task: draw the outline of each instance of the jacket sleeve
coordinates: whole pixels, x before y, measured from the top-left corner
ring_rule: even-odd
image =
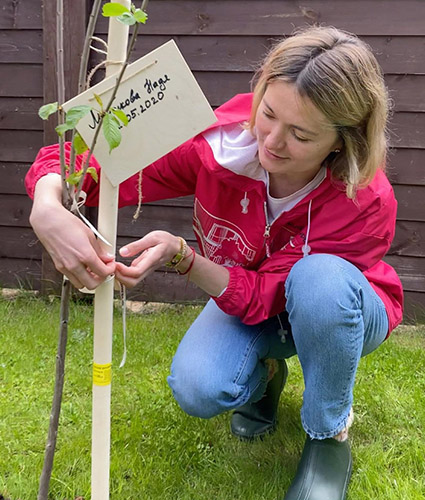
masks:
[[[197,175],[201,162],[198,155],[198,151],[202,146],[203,138],[199,137],[188,141],[147,167],[142,172],[142,195],[143,201],[151,201],[188,195],[193,193],[195,188]],[[41,149],[26,176],[25,183],[28,195],[33,198],[36,184],[40,178],[50,173],[60,173],[59,145],[55,144]],[[139,192],[139,174],[135,174],[120,184],[119,207],[138,204]],[[86,206],[97,206],[99,196],[99,185],[87,174],[84,182],[83,189],[87,194]],[[87,153],[76,157],[76,170],[80,170],[84,164]],[[99,176],[101,167],[93,155],[90,160],[90,166],[95,168]],[[65,155],[66,163],[69,163],[70,149],[69,141],[65,146]]]
[[[393,196],[389,195],[387,200],[373,199],[366,208],[349,201],[343,217],[335,218],[336,206],[325,204],[312,214],[310,237],[308,243],[311,248],[310,254],[332,254],[345,259],[364,272],[379,262],[389,249],[394,235],[396,211],[396,202]],[[230,278],[227,288],[220,296],[214,299],[219,307],[226,313],[237,316],[246,324],[257,324],[283,311],[286,303],[285,292],[285,282],[294,264],[303,257],[302,247],[305,241],[303,235],[307,233],[305,229],[283,248],[275,252],[261,264],[257,270],[248,270],[241,267],[229,268]]]

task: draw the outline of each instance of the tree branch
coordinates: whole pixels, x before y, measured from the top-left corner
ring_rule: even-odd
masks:
[[[90,46],[95,29],[96,22],[100,11],[102,0],[95,0],[93,4],[88,23],[84,42],[79,71],[78,84],[78,94],[82,93],[86,88],[86,77],[90,52]],[[73,145],[76,131],[73,128],[71,139],[70,168],[70,174],[75,171],[75,149]]]
[[[71,293],[71,284],[69,280],[64,277],[62,288],[60,314],[60,324],[59,335],[56,359],[56,369],[54,393],[50,418],[48,435],[42,472],[40,478],[39,488],[37,500],[47,500],[52,469],[56,445],[58,429],[64,383],[65,369],[66,348],[68,332],[69,310],[70,297]]]

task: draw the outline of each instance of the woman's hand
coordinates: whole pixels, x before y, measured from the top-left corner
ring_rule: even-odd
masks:
[[[60,176],[45,176],[37,182],[33,207],[30,218],[31,225],[39,239],[52,258],[57,270],[65,274],[75,287],[79,289],[83,287],[94,289],[115,271],[114,255],[108,255],[100,246],[92,231],[78,218],[62,206],[60,199]]]
[[[121,248],[119,253],[124,257],[131,257],[139,255],[132,261],[130,267],[118,262],[116,264],[115,275],[118,280],[127,287],[131,288],[155,270],[170,261],[179,252],[181,243],[179,238],[165,231],[153,231],[144,237]]]

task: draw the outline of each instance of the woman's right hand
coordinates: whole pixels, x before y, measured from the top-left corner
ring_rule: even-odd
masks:
[[[57,270],[67,276],[74,286],[78,289],[85,287],[93,290],[115,271],[115,257],[103,251],[94,234],[80,219],[64,208],[61,202],[61,184],[59,175],[50,175],[41,178],[37,183],[35,191],[33,208],[30,217],[30,222],[37,236],[51,257]]]

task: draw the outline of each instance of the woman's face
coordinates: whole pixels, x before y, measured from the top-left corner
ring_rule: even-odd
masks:
[[[270,175],[271,185],[280,186],[292,186],[296,189],[300,189],[314,178],[326,157],[337,148],[341,148],[342,142],[324,115],[313,104],[308,98],[300,96],[293,84],[277,80],[269,84],[256,113],[255,128],[258,142],[259,154],[259,159],[262,166]]]

